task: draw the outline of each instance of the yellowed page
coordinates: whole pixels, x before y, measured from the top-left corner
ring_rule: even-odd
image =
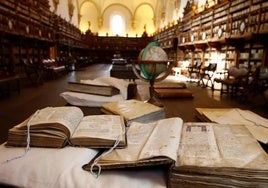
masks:
[[[196,110],[202,115],[203,115],[209,119],[210,121],[215,122],[215,120],[222,116],[225,113],[230,111],[231,110],[233,109],[231,108],[197,108]]]
[[[123,149],[116,149],[107,155],[103,157],[99,160],[100,163],[112,161],[113,162],[118,162],[116,161],[125,162],[129,161],[131,162],[154,157],[163,156],[169,157],[175,161],[177,158],[177,152],[180,141],[181,130],[182,126],[182,120],[179,118],[169,118],[146,124],[135,122],[132,123],[127,132],[128,146]]]
[[[114,114],[118,114],[122,115],[125,119],[126,120],[130,120],[139,117],[143,116],[143,115],[159,111],[161,108],[152,104],[143,102],[144,101],[140,101],[133,99],[132,100],[128,100],[116,102],[106,103],[101,107],[109,112],[111,112]]]
[[[268,120],[252,112],[247,110],[233,109],[226,112],[224,113],[213,121],[224,124],[233,124],[231,125],[237,124],[241,124],[246,125],[246,126],[256,139],[262,142],[267,144],[268,142]]]
[[[233,126],[221,124],[211,123],[205,123],[200,122],[196,123],[185,123],[182,132],[181,144],[180,144],[178,160],[176,165],[177,167],[187,165],[187,166],[208,167],[230,167],[241,168],[264,169],[268,170],[268,156],[264,151],[245,126],[241,125],[233,125]]]
[[[210,124],[206,123],[206,124],[211,126],[205,126],[205,123],[185,123],[182,131],[182,135],[181,142],[179,150],[179,164],[182,165],[194,164],[195,165],[199,164],[205,166],[213,162],[214,163],[218,163],[220,160],[220,153],[218,149],[216,140],[212,127],[213,124]]]
[[[214,122],[222,124],[228,124],[232,125],[237,124],[241,124],[246,125],[246,126],[256,139],[266,144],[268,143],[268,119],[262,117],[251,111],[247,110],[242,110],[238,108],[197,108],[196,110],[202,115],[203,115],[211,121]]]
[[[70,132],[71,135],[83,117],[83,112],[77,107],[69,107],[65,106],[63,107],[48,107],[40,110],[35,114],[31,120],[31,124],[30,125],[31,127],[36,125],[41,124],[58,123],[66,126]],[[27,124],[23,123],[18,125],[15,127],[17,128],[23,127]]]
[[[124,132],[124,125],[125,127],[122,117],[118,115],[88,115],[90,116],[85,116],[79,124],[79,125],[72,136],[72,139],[77,138],[85,137],[98,138],[103,138],[111,140],[115,140],[119,138],[119,136],[122,136]]]

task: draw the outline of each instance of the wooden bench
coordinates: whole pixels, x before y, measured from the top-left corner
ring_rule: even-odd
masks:
[[[216,78],[215,77],[214,82],[222,84],[221,85],[220,93],[221,95],[225,93],[228,95],[232,96],[236,96],[239,88],[245,86],[247,83],[249,79],[249,74],[250,72],[248,68],[242,67],[238,68],[234,66],[232,67],[230,67],[227,72],[223,72],[225,73],[223,77],[224,78]],[[214,88],[211,90],[214,91]],[[213,84],[214,86],[214,83]]]

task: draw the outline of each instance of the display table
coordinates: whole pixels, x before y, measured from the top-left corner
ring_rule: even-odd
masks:
[[[162,168],[146,169],[135,169],[131,170],[127,169],[105,171],[103,170],[98,178],[97,178],[89,172],[82,169],[83,165],[88,163],[98,152],[98,150],[88,148],[78,147],[50,148],[44,148],[32,147],[25,156],[8,162],[6,161],[24,154],[26,148],[20,147],[6,147],[3,143],[0,146],[0,187],[4,185],[13,187],[44,188],[52,187],[63,188],[83,187],[90,188],[103,188],[107,187],[112,188],[124,187],[133,188],[139,187],[150,188],[165,188],[166,186],[165,172]]]

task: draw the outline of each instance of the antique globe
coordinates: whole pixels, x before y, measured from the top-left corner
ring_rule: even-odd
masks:
[[[148,102],[156,104],[160,106],[160,104],[156,103],[156,101],[153,95],[154,89],[154,83],[158,81],[160,81],[164,79],[169,75],[171,71],[173,66],[173,62],[172,60],[168,60],[168,56],[165,51],[161,48],[159,43],[157,42],[150,42],[139,54],[138,59],[137,61],[133,61],[132,67],[134,72],[137,77],[145,81],[150,82],[150,98]]]

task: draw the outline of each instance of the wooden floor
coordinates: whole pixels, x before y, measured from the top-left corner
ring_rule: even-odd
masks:
[[[81,79],[93,79],[100,76],[109,76],[111,65],[107,64],[99,64],[95,65],[92,65],[84,69],[70,72],[66,75],[63,75],[56,79],[47,81],[42,85],[37,87],[28,87],[21,90],[20,94],[12,93],[10,97],[0,98],[0,124],[1,128],[0,135],[0,143],[6,142],[8,129],[28,118],[34,112],[39,109],[50,106],[62,106],[67,105],[66,101],[58,95],[62,92],[65,91],[68,81],[77,81]],[[225,107],[238,107],[242,109],[248,109],[264,117],[268,118],[268,113],[267,106],[262,105],[262,101],[257,100],[253,102],[242,103],[234,99],[227,96],[220,96],[219,90],[212,93],[210,88],[201,88],[194,83],[186,82],[187,86],[194,94],[194,98],[161,99],[160,101],[164,106],[166,117],[181,117],[186,122],[195,121],[199,121],[196,116],[195,108],[200,107],[214,108]],[[142,100],[146,100],[149,96],[148,91],[148,83],[138,80],[137,82],[138,86],[138,90]],[[100,113],[99,108],[87,108],[87,113],[97,114]],[[171,76],[164,82],[171,81],[181,81],[179,77]]]

